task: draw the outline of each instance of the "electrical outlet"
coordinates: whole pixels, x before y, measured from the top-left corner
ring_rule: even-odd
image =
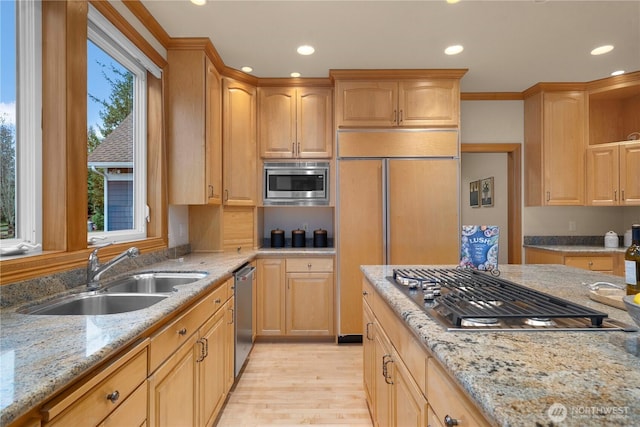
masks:
[[[302,225],[302,229],[305,231],[308,231],[308,223],[303,223]]]
[[[179,237],[183,237],[184,233],[184,224],[180,223],[179,225],[179,229],[178,233]]]
[[[569,231],[576,231],[576,222],[574,221],[569,221]]]

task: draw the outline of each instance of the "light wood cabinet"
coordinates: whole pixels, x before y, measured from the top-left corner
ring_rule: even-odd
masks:
[[[224,205],[243,206],[255,206],[257,198],[257,180],[256,109],[256,89],[251,85],[224,77],[223,82],[223,184],[224,190],[223,201]]]
[[[375,394],[374,395],[375,373],[375,347],[374,343],[375,327],[376,327],[375,320],[372,310],[366,300],[363,300],[363,326],[364,330],[363,335],[363,382],[367,404],[374,419],[375,417],[373,401]]]
[[[621,142],[593,145],[587,148],[587,204],[594,206],[633,206],[640,205],[640,142]]]
[[[230,313],[233,306],[233,297],[229,298],[233,280],[231,278],[199,302],[185,314],[156,334],[151,339],[152,356],[154,348],[162,348],[156,352],[163,356],[169,352],[168,359],[160,359],[163,363],[149,376],[149,426],[164,426],[183,425],[210,426],[222,407],[232,383],[229,379],[229,375],[233,376],[233,366],[228,358],[233,356],[228,346],[233,344],[228,335],[234,332],[228,326]],[[177,348],[172,344],[174,334],[182,337]]]
[[[561,206],[585,204],[585,156],[587,132],[587,99],[584,91],[574,90],[572,91],[538,91],[525,98],[524,146],[525,150],[525,205],[530,206]]]
[[[256,335],[296,336],[334,336],[334,293],[333,258],[323,257],[312,258],[266,258],[258,260],[257,284],[258,290],[257,313],[258,321]]]
[[[146,403],[147,349],[148,341],[145,340],[92,376],[89,380],[45,405],[42,409],[43,425],[48,426],[91,425],[117,425],[119,420],[126,418],[133,425],[139,425],[144,424],[147,418]],[[137,404],[144,399],[144,405]]]
[[[429,352],[391,309],[368,281],[363,278],[362,289],[364,311],[363,320],[366,333],[363,339],[363,350],[364,356],[363,373],[366,396],[375,426],[445,426],[445,416],[459,421],[459,425],[478,426],[488,426],[489,424],[477,408],[438,363],[430,356]]]
[[[424,80],[402,80],[396,81],[382,80],[360,81],[336,81],[336,127],[409,127],[413,126],[426,127],[459,127],[459,79],[426,79]]]
[[[277,88],[267,87],[258,89],[258,111],[259,115],[258,126],[260,153],[263,158],[331,158],[333,142],[333,110],[332,89],[324,87]]]
[[[285,259],[277,258],[265,258],[257,260],[257,330],[256,335],[284,335],[285,327]]]
[[[450,377],[435,359],[429,357],[427,365],[427,395],[429,400],[429,404],[436,418],[440,420],[443,425],[478,426],[487,426],[489,425],[475,406],[466,395]]]
[[[204,50],[180,49],[169,49],[167,54],[170,67],[167,73],[168,99],[168,127],[167,150],[169,204],[220,204],[222,199],[222,101],[221,78],[210,59],[205,55]]]
[[[527,247],[525,250],[525,263],[530,264],[560,264],[592,271],[596,271],[609,274],[614,274],[623,277],[624,273],[622,266],[623,262],[623,254],[588,254],[573,252],[553,251],[536,248],[531,248]]]
[[[395,322],[378,309],[385,310],[376,298],[375,313],[371,305],[374,293],[365,279],[363,283],[363,317],[365,333],[363,340],[363,352],[364,356],[363,374],[366,397],[375,426],[396,426],[401,427],[410,426],[423,427],[427,425],[427,401],[424,394],[424,384],[426,355],[414,341],[411,345],[418,354],[418,363],[422,364],[420,385],[415,380],[416,375],[406,364],[406,360],[412,360],[411,356],[407,357],[398,347],[404,333]]]

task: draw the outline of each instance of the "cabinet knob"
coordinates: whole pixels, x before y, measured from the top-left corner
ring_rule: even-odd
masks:
[[[215,299],[214,302],[215,304],[219,304],[221,303],[221,299],[219,298]]]
[[[307,266],[309,270],[310,269],[312,268],[312,264],[310,263],[309,262]]]
[[[448,427],[456,426],[459,425],[459,424],[458,420],[453,418],[448,415],[447,414],[444,418],[444,424]]]
[[[362,295],[365,296],[369,295],[368,294],[368,292],[366,291],[362,291]]]
[[[178,331],[178,334],[182,336],[183,336],[187,334],[187,329],[185,328],[183,328]]]
[[[120,395],[119,396],[119,391],[116,390],[106,396],[107,400],[108,400],[115,404],[118,399],[119,399]]]

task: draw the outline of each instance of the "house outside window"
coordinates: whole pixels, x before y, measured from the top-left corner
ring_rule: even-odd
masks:
[[[146,200],[146,131],[147,71],[160,77],[160,70],[137,48],[105,18],[90,5],[89,10],[87,52],[88,129],[87,133],[88,171],[88,191],[87,226],[89,243],[128,241],[146,238],[146,224],[149,216]]]

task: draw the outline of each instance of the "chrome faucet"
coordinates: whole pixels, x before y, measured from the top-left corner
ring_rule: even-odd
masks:
[[[132,258],[137,257],[140,253],[139,249],[135,247],[131,247],[105,264],[100,265],[98,254],[99,248],[94,249],[89,256],[87,268],[87,288],[92,291],[100,289],[100,285],[98,282],[102,274],[120,262],[127,258]]]

